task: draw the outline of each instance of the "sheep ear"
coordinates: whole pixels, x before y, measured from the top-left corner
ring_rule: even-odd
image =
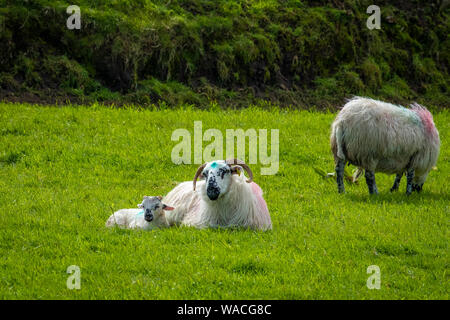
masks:
[[[239,166],[234,166],[233,168],[232,166],[231,172],[232,170],[232,174],[236,174],[240,175],[241,171],[241,167]]]
[[[143,204],[141,203],[136,206],[141,209],[143,208]]]
[[[163,205],[163,210],[170,211],[174,210],[174,207],[168,206],[164,204]]]

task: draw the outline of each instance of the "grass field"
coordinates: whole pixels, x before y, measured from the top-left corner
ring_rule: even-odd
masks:
[[[318,299],[449,299],[449,227],[450,113],[446,110],[434,115],[441,136],[442,146],[436,172],[432,170],[422,193],[405,197],[405,180],[401,185],[401,192],[389,194],[393,177],[377,174],[380,195],[370,198],[364,180],[358,185],[347,185],[346,195],[338,195],[336,185],[315,173],[314,166],[331,173],[334,167],[328,141],[330,125],[335,115],[330,113],[250,109],[234,111],[182,109],[156,111],[99,107],[47,107],[0,103],[0,299]],[[264,233],[245,230],[200,230],[184,227],[146,232],[104,228],[104,222],[114,210],[136,206],[144,195],[164,195],[179,182],[192,179],[197,165],[174,165],[171,160],[171,150],[176,144],[170,137],[175,128],[185,128],[192,132],[195,120],[203,120],[203,129],[216,128],[224,132],[229,128],[280,129],[280,169],[276,175],[264,176],[259,174],[260,165],[253,165],[255,181],[263,188],[273,222],[273,231]],[[81,269],[81,290],[70,290],[66,288],[67,268],[75,264]],[[381,289],[369,290],[366,285],[369,265],[379,265],[381,273]]]

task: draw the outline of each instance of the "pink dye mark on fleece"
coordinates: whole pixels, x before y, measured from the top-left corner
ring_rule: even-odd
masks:
[[[251,187],[252,191],[255,196],[256,197],[259,208],[260,209],[262,213],[267,214],[269,217],[269,213],[267,205],[262,195],[263,193],[261,188],[256,183],[252,182],[251,183]]]
[[[412,104],[411,105],[411,110],[417,114],[421,120],[426,130],[427,134],[431,135],[433,137],[437,137],[437,132],[433,119],[432,114],[424,107],[416,103]]]

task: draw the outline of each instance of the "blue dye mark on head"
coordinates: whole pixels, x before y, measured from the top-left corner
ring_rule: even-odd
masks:
[[[217,163],[215,162],[214,161],[211,165],[212,168],[216,168],[217,167]]]

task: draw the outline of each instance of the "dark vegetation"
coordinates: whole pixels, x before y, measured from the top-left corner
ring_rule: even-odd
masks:
[[[381,30],[369,30],[366,26],[367,8],[373,1],[342,0],[326,1],[287,0],[283,1],[195,0],[81,0],[75,1],[33,0],[0,0],[0,100],[45,103],[88,103],[96,101],[108,104],[168,105],[191,104],[202,107],[215,100],[219,105],[240,107],[265,100],[283,106],[328,108],[337,106],[353,95],[366,95],[399,103],[406,103],[415,100],[433,108],[445,108],[449,101],[450,29],[448,1],[376,1],[381,8]],[[66,8],[73,3],[81,7],[81,30],[68,30]]]

